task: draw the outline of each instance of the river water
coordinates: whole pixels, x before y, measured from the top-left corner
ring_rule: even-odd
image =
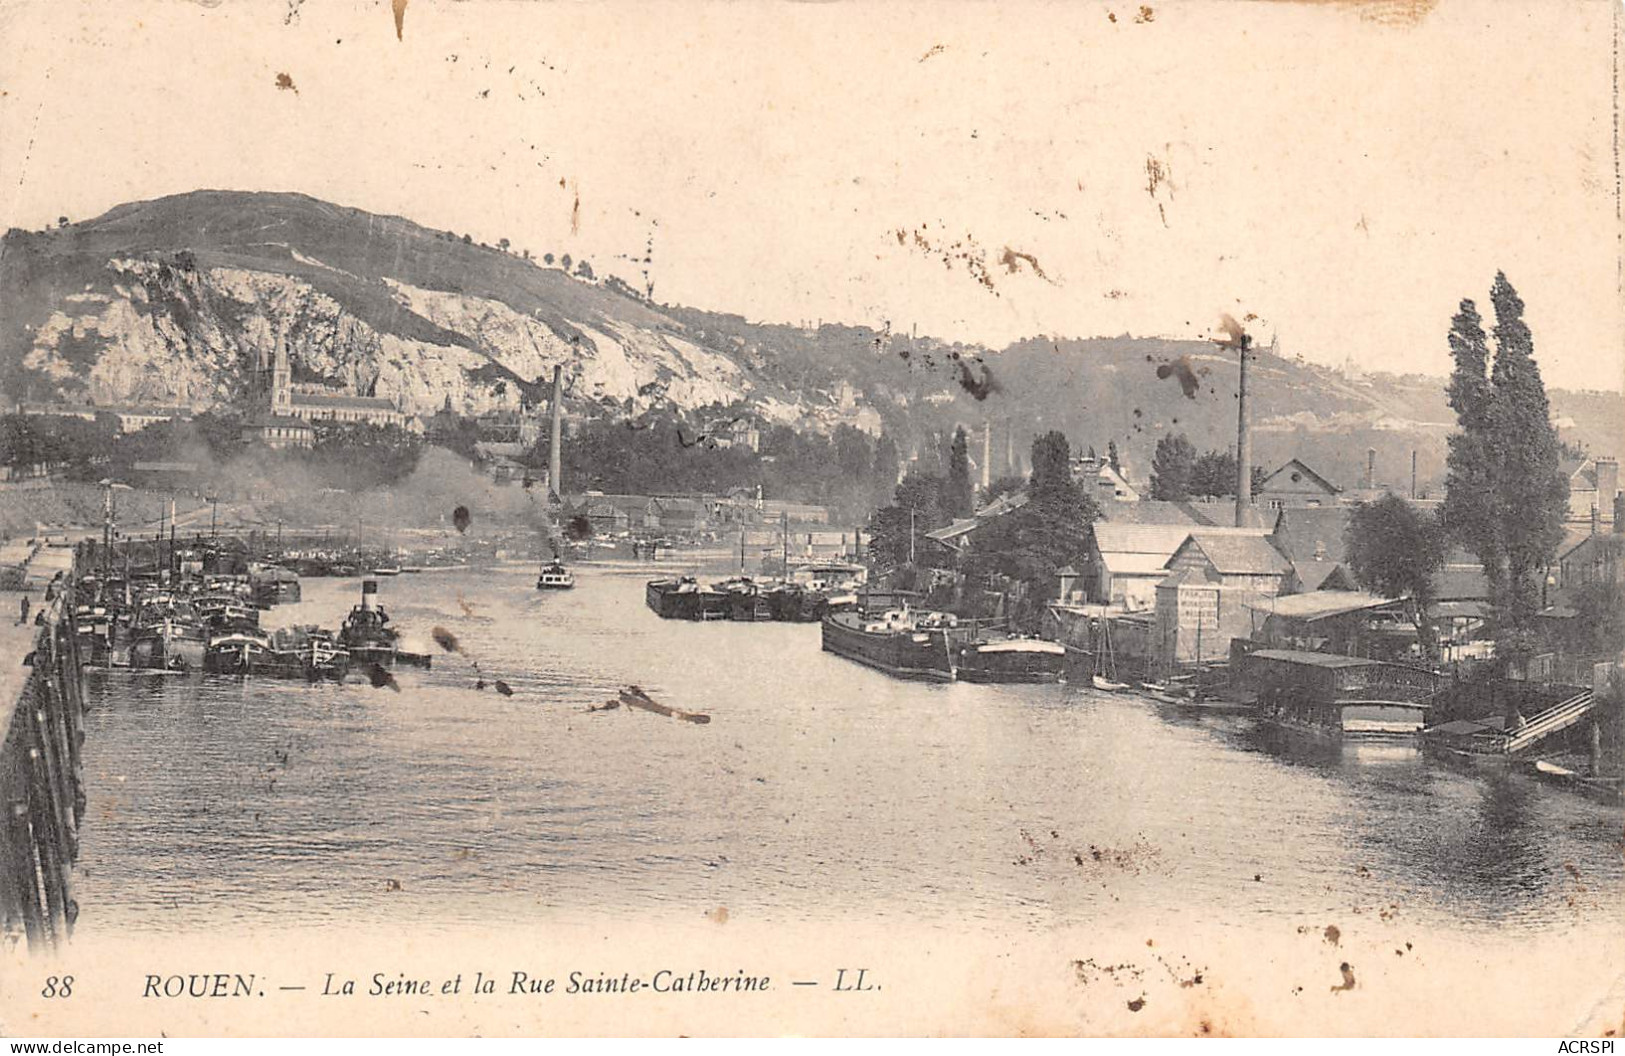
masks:
[[[660,905],[724,906],[764,921],[813,922],[858,916],[968,927],[1042,929],[1125,915],[1165,920],[1192,914],[1244,929],[1368,907],[1400,906],[1417,927],[1515,936],[1571,927],[1618,927],[1621,891],[1620,811],[1511,775],[1455,771],[1404,749],[1286,740],[1241,717],[1185,718],[1143,700],[1068,686],[925,685],[901,682],[821,651],[817,625],[661,622],[642,603],[648,567],[580,566],[574,592],[536,592],[532,567],[406,575],[382,581],[382,601],[409,638],[427,644],[436,625],[457,635],[464,652],[437,655],[432,671],[399,671],[399,689],[109,673],[92,677],[85,755],[89,805],[77,882],[81,934],[274,928],[280,923],[489,925],[539,911],[641,915]],[[306,621],[335,627],[359,595],[358,580],[306,580],[303,602],[264,614],[267,627]],[[636,711],[586,712],[634,682],[667,704],[713,716],[703,727]],[[512,697],[474,688],[479,677],[508,683]]]

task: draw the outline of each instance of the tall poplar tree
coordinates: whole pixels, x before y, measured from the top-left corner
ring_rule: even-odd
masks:
[[[1496,313],[1494,362],[1490,377],[1489,429],[1494,451],[1494,489],[1506,569],[1504,607],[1514,629],[1528,632],[1539,607],[1541,594],[1538,573],[1551,562],[1562,537],[1562,523],[1568,507],[1568,485],[1559,468],[1560,455],[1556,429],[1551,425],[1549,402],[1533,351],[1532,336],[1522,317],[1524,304],[1503,273],[1498,272],[1490,295]]]
[[[1490,408],[1492,393],[1488,375],[1490,351],[1476,303],[1466,298],[1453,319],[1448,339],[1455,366],[1446,391],[1461,428],[1448,438],[1446,489],[1443,517],[1451,538],[1465,547],[1479,559],[1491,586],[1492,599],[1501,597],[1503,566],[1494,479],[1494,460]]]
[[[944,512],[951,518],[967,517],[972,511],[974,503],[974,490],[971,477],[968,448],[968,438],[963,426],[956,429],[950,452],[947,488],[943,497]]]
[[[1523,318],[1524,304],[1504,274],[1498,271],[1490,294],[1495,316],[1493,361],[1476,305],[1466,300],[1453,320],[1449,340],[1455,367],[1446,391],[1461,430],[1449,438],[1444,521],[1451,536],[1477,555],[1489,582],[1496,613],[1498,655],[1515,660],[1532,650],[1534,622],[1541,596],[1538,574],[1554,557],[1568,503],[1568,484],[1559,468],[1560,450],[1539,368],[1534,359],[1532,335]]]

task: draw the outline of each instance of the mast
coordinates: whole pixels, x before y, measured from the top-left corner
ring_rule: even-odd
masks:
[[[790,579],[788,557],[788,528],[787,511],[781,511],[781,532],[783,567],[782,575],[785,580]]]

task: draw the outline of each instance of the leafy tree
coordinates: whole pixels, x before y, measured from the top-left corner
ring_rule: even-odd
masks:
[[[1524,305],[1504,274],[1498,272],[1490,292],[1495,314],[1493,364],[1476,307],[1466,300],[1452,323],[1450,346],[1456,364],[1447,391],[1461,429],[1449,438],[1445,510],[1448,531],[1478,557],[1490,585],[1496,613],[1497,657],[1511,663],[1527,657],[1539,646],[1533,622],[1540,605],[1539,570],[1549,565],[1559,542],[1568,501],[1568,483],[1559,469],[1560,450],[1539,368],[1534,361],[1532,336],[1522,317]]]
[[[584,259],[577,262],[576,271],[577,275],[587,280],[591,281],[596,277],[590,263]]]
[[[975,537],[963,565],[968,579],[989,588],[998,576],[1020,584],[1019,603],[1011,615],[1017,626],[1027,630],[1038,630],[1046,603],[1057,595],[1059,570],[1066,565],[1081,563],[1087,551],[1089,526],[1098,516],[1098,509],[1088,491],[1070,480],[1070,448],[1063,434],[1052,431],[1035,439],[1032,450],[1033,475],[1027,504],[991,521]]]
[[[1002,496],[1019,492],[1028,485],[1027,477],[1017,474],[1008,474],[993,479],[980,495],[980,504],[985,505],[991,503]]]
[[[470,245],[473,241],[471,235],[468,233],[464,233],[461,240],[466,245]]]
[[[895,440],[888,434],[882,434],[875,446],[872,468],[869,475],[872,485],[873,507],[878,508],[885,505],[894,493],[900,464],[900,454]]]
[[[1209,451],[1199,455],[1192,466],[1189,490],[1191,494],[1206,497],[1234,495],[1236,485],[1237,465],[1235,455],[1228,451]]]
[[[561,266],[567,273],[571,270],[573,262],[571,256],[566,253],[560,259]]]
[[[878,567],[901,567],[925,558],[923,534],[948,522],[941,505],[942,494],[948,484],[945,478],[912,473],[896,486],[893,503],[875,511],[869,522],[870,552]]]
[[[1035,438],[1031,450],[1032,469],[1031,486],[1034,494],[1067,488],[1072,484],[1070,446],[1064,434],[1058,431],[1052,430]]]
[[[951,518],[967,517],[972,511],[974,494],[969,461],[968,440],[966,432],[962,426],[956,429],[950,452],[948,479],[942,500],[945,513]]]
[[[1348,560],[1355,578],[1362,587],[1384,597],[1404,599],[1407,613],[1415,626],[1424,655],[1430,659],[1437,656],[1437,641],[1426,612],[1435,598],[1434,577],[1444,564],[1446,546],[1444,528],[1435,517],[1424,514],[1405,500],[1390,494],[1370,503],[1360,503],[1353,509],[1346,533]]]
[[[543,253],[543,260],[546,265],[550,266],[554,263],[555,259],[554,255],[550,252]]]
[[[1446,490],[1443,513],[1448,532],[1479,559],[1490,585],[1492,598],[1500,597],[1503,577],[1502,546],[1497,521],[1491,425],[1492,390],[1488,378],[1489,350],[1481,319],[1473,300],[1463,300],[1452,322],[1448,340],[1455,366],[1446,390],[1450,405],[1457,415],[1459,430],[1448,438]]]
[[[1192,490],[1192,478],[1197,456],[1194,447],[1184,433],[1166,435],[1158,441],[1153,459],[1151,483],[1151,497],[1156,500],[1181,501],[1189,498]]]
[[[1575,623],[1578,634],[1574,645],[1586,654],[1599,656],[1614,653],[1625,638],[1625,583],[1604,580],[1585,584],[1575,592],[1573,606],[1577,613]],[[1625,542],[1625,536],[1608,536],[1617,551],[1621,542]]]
[[[509,238],[503,237],[497,243],[498,248],[504,252],[508,251],[510,244]]]
[[[1532,336],[1522,317],[1523,303],[1503,273],[1498,273],[1490,295],[1498,319],[1494,331],[1496,350],[1491,376],[1490,429],[1494,444],[1494,483],[1500,531],[1506,562],[1506,610],[1515,628],[1528,629],[1540,607],[1539,570],[1549,565],[1562,538],[1562,523],[1568,508],[1568,483],[1560,470],[1556,431],[1551,423],[1549,404],[1538,366],[1533,359]]]

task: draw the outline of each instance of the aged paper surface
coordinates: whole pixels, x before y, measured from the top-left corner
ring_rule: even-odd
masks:
[[[1618,3],[1385,0],[1309,3],[756,4],[242,0],[2,1],[0,25],[0,400],[7,425],[0,531],[6,840],[0,1029],[11,1035],[1615,1035],[1625,1021],[1616,621],[1618,456],[1625,453]],[[1445,394],[1469,299],[1500,364],[1529,332],[1545,401],[1508,450],[1552,446],[1563,488],[1520,601],[1496,594],[1458,520],[1431,570],[1431,598],[1376,587],[1348,525],[1362,501],[1437,514],[1463,421]],[[1257,646],[1310,693],[1345,660],[1397,676],[1314,710],[1245,680]],[[1044,465],[1056,436],[1081,521],[1058,530]],[[830,616],[895,590],[889,628]],[[930,602],[962,623],[896,622]],[[400,637],[367,638],[379,603]],[[1193,460],[1175,489],[1176,436]]]

